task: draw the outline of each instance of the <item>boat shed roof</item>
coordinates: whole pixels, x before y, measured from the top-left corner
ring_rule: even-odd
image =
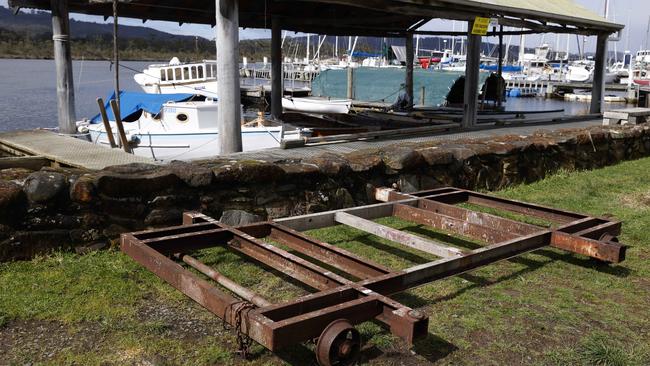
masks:
[[[613,23],[570,0],[263,0],[239,0],[240,26],[254,28],[270,28],[272,16],[280,18],[284,30],[337,35],[356,35],[397,36],[416,29],[433,18],[460,20],[470,20],[477,16],[499,18],[499,24],[542,32],[586,34],[613,33],[622,29],[623,25]],[[183,23],[215,24],[215,0],[120,0],[119,16],[147,20],[159,20]],[[112,17],[112,0],[68,0],[70,12]],[[51,0],[9,0],[9,6],[16,8],[30,8],[50,10]]]

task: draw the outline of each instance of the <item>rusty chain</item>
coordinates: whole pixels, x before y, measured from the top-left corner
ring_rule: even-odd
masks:
[[[243,359],[247,359],[250,347],[253,342],[251,338],[246,333],[242,331],[242,323],[247,320],[248,317],[242,316],[244,312],[248,313],[250,310],[255,308],[255,305],[247,301],[241,301],[232,303],[224,309],[224,316],[222,319],[222,324],[225,330],[229,330],[233,329],[229,325],[226,320],[227,319],[226,314],[229,312],[234,315],[233,323],[237,339],[238,352],[242,357]]]

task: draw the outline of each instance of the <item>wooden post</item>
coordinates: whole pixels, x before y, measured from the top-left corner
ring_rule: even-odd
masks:
[[[347,73],[347,98],[352,100],[355,96],[354,95],[354,69],[349,65],[348,64]]]
[[[423,106],[425,105],[425,100],[426,102],[425,95],[425,86],[422,86],[421,88],[420,101],[420,105]]]
[[[607,46],[609,34],[605,33],[600,33],[597,38],[597,48],[595,56],[595,63],[593,80],[592,91],[592,97],[590,109],[590,113],[595,114],[602,113],[604,100],[605,86],[606,61],[607,59]]]
[[[501,25],[499,29],[499,41],[498,64],[498,69],[497,73],[499,77],[498,79],[497,96],[497,109],[501,109],[503,101],[503,88],[504,86],[502,82],[503,66],[503,26]]]
[[[105,129],[111,148],[115,148],[117,147],[110,124],[102,98],[97,98],[97,103],[99,107],[100,113]]]
[[[118,23],[118,0],[113,0],[113,47],[114,79],[115,99],[119,107],[120,105],[120,94],[119,71],[119,65],[118,30],[119,30]]]
[[[74,134],[77,132],[76,127],[76,119],[74,89],[70,36],[68,0],[51,0],[52,18],[52,23],[54,50],[54,55],[57,80],[57,92],[58,122],[59,132],[66,134]]]
[[[115,98],[110,101],[111,108],[113,112],[120,140],[123,148],[125,152],[130,153],[132,152],[128,141],[125,132],[121,118],[120,109]]]
[[[477,118],[478,90],[481,43],[482,39],[481,36],[471,34],[473,26],[473,21],[470,21],[468,25],[468,35],[467,54],[465,78],[464,101],[464,112],[462,124],[462,127],[466,128],[475,126]]]
[[[283,111],[282,107],[283,87],[282,83],[283,75],[282,56],[281,39],[281,27],[279,19],[273,16],[272,21],[271,59],[272,66],[271,75],[271,114],[273,119],[280,119]]]
[[[414,60],[413,37],[413,33],[407,31],[406,38],[406,66],[405,89],[405,93],[410,105],[407,109],[411,109],[414,103],[413,73],[414,71]]]
[[[216,12],[216,40],[218,53],[217,62],[217,74],[219,79],[218,98],[219,96],[218,122],[220,149],[220,154],[227,154],[242,151],[241,122],[241,116],[240,111],[241,101],[238,64],[239,66],[239,0],[215,0]]]

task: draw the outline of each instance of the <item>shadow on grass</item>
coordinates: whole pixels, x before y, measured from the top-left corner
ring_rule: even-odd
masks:
[[[444,358],[459,349],[456,346],[435,335],[429,333],[426,337],[417,341],[413,346],[413,351],[430,362],[435,362]],[[290,365],[318,365],[316,359],[314,351],[304,344],[300,344],[276,352],[275,355]],[[357,364],[365,364],[373,360],[383,357],[391,358],[391,354],[394,353],[403,360],[403,352],[390,352],[383,351],[375,345],[363,346],[357,360]],[[264,355],[266,351],[261,351],[248,356],[249,361],[260,360]],[[405,364],[401,362],[398,364]]]
[[[472,241],[455,236],[433,231],[426,227],[427,226],[418,225],[414,226],[405,227],[401,230],[405,231],[409,231],[425,238],[426,239],[432,239],[441,242],[445,244],[450,244],[457,247],[472,250],[477,249],[482,246]]]
[[[231,248],[227,248],[231,254],[237,255],[242,263],[251,263],[256,265],[269,274],[274,275],[293,286],[302,290],[307,293],[317,292],[318,290],[290,275],[281,271],[281,269],[275,268],[269,263],[265,263],[238,251],[234,250]],[[226,258],[219,258],[216,260],[204,260],[200,257],[196,257],[205,264],[212,267],[218,269],[218,264],[222,262]],[[238,283],[241,282],[234,278],[230,278]]]
[[[626,278],[631,272],[628,268],[620,266],[612,266],[597,260],[589,258],[579,258],[571,253],[565,253],[561,254],[548,250],[543,253],[536,252],[536,254],[542,254],[550,259],[546,261],[538,261],[522,258],[512,258],[508,261],[526,265],[527,267],[497,278],[493,280],[489,280],[482,277],[466,273],[458,276],[472,283],[452,293],[432,300],[426,299],[407,292],[393,296],[394,299],[409,307],[416,308],[431,305],[440,302],[452,300],[468,291],[488,286],[513,279],[535,271],[555,261],[562,261],[585,268],[594,269],[600,272],[622,278]]]
[[[444,358],[458,350],[458,347],[438,336],[429,333],[426,337],[415,342],[414,348],[413,348],[416,353],[431,362],[435,362]]]
[[[274,354],[285,362],[290,365],[317,365],[316,358],[313,350],[309,347],[304,344],[299,344],[283,349]]]

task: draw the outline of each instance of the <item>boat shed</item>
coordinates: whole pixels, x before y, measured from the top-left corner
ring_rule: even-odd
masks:
[[[591,113],[602,113],[607,47],[610,36],[623,29],[623,25],[613,23],[570,0],[298,0],[48,0],[9,0],[9,5],[15,9],[32,8],[52,11],[55,57],[57,65],[57,87],[60,130],[65,133],[75,133],[74,102],[68,13],[73,12],[108,17],[113,16],[115,8],[120,17],[188,23],[209,24],[216,26],[220,104],[219,122],[222,153],[241,151],[239,71],[239,27],[272,29],[272,116],[279,117],[282,111],[282,63],[281,30],[337,35],[356,35],[406,38],[407,66],[405,85],[407,95],[413,97],[413,34],[434,34],[417,30],[428,21],[437,18],[468,22],[468,33],[453,33],[468,37],[468,46],[463,126],[470,127],[476,123],[477,115],[480,51],[482,36],[472,31],[477,17],[496,19],[500,27],[495,27],[485,35],[496,35],[530,33],[564,33],[597,36],[596,62],[592,92]],[[503,32],[503,26],[521,28],[516,32]]]

